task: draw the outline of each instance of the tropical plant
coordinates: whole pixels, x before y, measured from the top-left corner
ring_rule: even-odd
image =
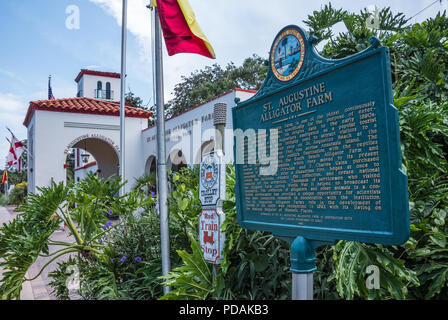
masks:
[[[183,212],[184,225],[188,225],[187,231],[189,235],[187,239],[192,252],[181,250],[177,252],[182,260],[182,264],[174,269],[168,276],[162,277],[165,281],[165,285],[173,286],[173,290],[161,299],[286,299],[290,297],[291,282],[289,269],[289,252],[288,245],[271,234],[259,231],[251,231],[243,229],[237,224],[235,204],[235,175],[233,166],[227,166],[226,200],[223,205],[226,218],[221,228],[226,234],[226,243],[223,250],[223,262],[218,266],[215,280],[211,282],[211,265],[206,263],[197,241],[197,211],[186,216]],[[173,186],[173,197],[187,209],[188,204],[183,205],[180,195],[194,194],[194,198],[189,198],[186,203],[197,203],[198,175],[197,169],[183,169],[177,181],[182,180]],[[170,213],[174,211],[170,207]]]
[[[173,286],[174,289],[160,299],[165,300],[175,300],[179,299],[184,300],[205,300],[213,291],[213,283],[211,266],[206,263],[204,259],[202,250],[196,239],[190,234],[189,237],[192,253],[189,253],[184,250],[179,250],[177,251],[183,262],[183,264],[173,269],[170,274],[160,278],[165,280],[164,285],[169,286]]]
[[[93,300],[106,299],[122,299],[145,300],[159,298],[162,294],[161,265],[160,242],[160,228],[158,216],[155,210],[155,195],[148,195],[145,190],[136,189],[133,193],[141,197],[141,207],[132,214],[121,215],[121,222],[101,238],[102,248],[102,255],[94,259],[78,259],[76,263],[80,270],[81,286],[79,293],[83,299]],[[172,190],[169,197],[170,207],[170,213],[169,225],[172,236],[170,238],[171,262],[174,267],[180,265],[180,258],[176,252],[190,244],[185,230],[197,230],[193,217],[197,216],[199,209],[197,205],[197,184],[193,192],[185,186],[193,185],[190,179],[196,179],[191,170],[182,169],[182,175],[178,173],[170,173]],[[67,275],[65,270],[71,262],[63,263],[50,276],[54,278],[52,284],[55,293],[62,299],[67,298],[67,290],[60,286],[65,286]]]
[[[4,224],[0,231],[0,255],[3,260],[0,265],[5,271],[1,280],[0,291],[0,297],[3,299],[19,299],[22,285],[25,280],[25,275],[30,266],[34,263],[40,253],[49,255],[48,244],[51,235],[59,226],[59,221],[55,217],[56,212],[60,204],[67,195],[67,190],[62,183],[49,188],[39,188],[40,195],[32,194],[28,197],[27,201],[21,208],[25,214],[18,215],[13,221],[8,224]]]
[[[132,193],[117,198],[116,194],[122,185],[119,178],[115,179],[111,178],[106,180],[99,178],[95,175],[90,175],[84,182],[74,185],[70,184],[66,187],[62,182],[58,184],[53,182],[51,187],[38,188],[39,192],[28,195],[27,202],[18,209],[24,214],[18,215],[14,220],[0,228],[0,255],[4,259],[0,264],[5,271],[1,280],[0,291],[2,299],[19,299],[23,282],[32,280],[39,276],[46,267],[56,259],[62,256],[76,253],[85,260],[90,261],[98,259],[103,256],[101,240],[113,227],[106,217],[107,213],[114,211],[124,215],[132,214],[141,205],[138,194]],[[55,241],[49,238],[59,227],[61,223],[66,224],[75,242]],[[26,272],[40,255],[49,259],[34,278],[25,278]],[[49,246],[58,246],[56,250],[51,251]]]
[[[133,187],[134,190],[139,190],[146,193],[146,195],[152,194],[154,196],[156,192],[157,188],[156,179],[156,175],[155,171],[150,173],[146,173],[139,177],[140,178],[134,179],[136,180]]]

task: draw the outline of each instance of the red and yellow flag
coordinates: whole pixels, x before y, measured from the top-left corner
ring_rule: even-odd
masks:
[[[159,17],[168,53],[170,56],[179,53],[193,53],[202,55],[214,59],[216,58],[213,48],[204,34],[196,20],[196,18],[188,0],[152,0],[152,5],[157,7]]]
[[[7,180],[7,172],[8,171],[4,170],[1,183],[5,183]]]

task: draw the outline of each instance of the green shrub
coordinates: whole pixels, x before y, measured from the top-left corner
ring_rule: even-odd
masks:
[[[9,201],[9,198],[3,194],[0,194],[0,206],[4,206],[8,205]]]
[[[18,184],[13,188],[8,196],[8,204],[11,205],[18,205],[23,204],[25,200],[27,195],[27,182],[23,182],[19,184]]]
[[[122,185],[121,180],[112,178],[105,180],[92,175],[84,182],[75,185],[71,184],[66,186],[62,183],[57,184],[53,183],[51,187],[38,188],[39,193],[34,193],[28,196],[27,200],[18,210],[24,213],[18,216],[8,224],[4,224],[0,229],[0,256],[4,259],[0,264],[5,271],[0,282],[0,297],[4,299],[19,299],[23,281],[34,280],[25,278],[26,272],[40,255],[49,259],[35,277],[39,276],[50,263],[61,256],[77,253],[80,260],[89,265],[98,261],[105,261],[105,254],[102,250],[105,246],[101,241],[114,227],[106,223],[108,209],[125,216],[131,214],[142,205],[139,193],[132,193],[119,197],[115,195]],[[54,241],[49,238],[58,229],[61,222],[65,222],[75,242]],[[50,253],[49,246],[60,246],[57,250]],[[64,290],[57,289],[59,296],[64,298]]]

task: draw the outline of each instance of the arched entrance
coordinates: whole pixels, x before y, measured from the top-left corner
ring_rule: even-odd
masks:
[[[67,149],[79,149],[81,160],[77,166],[75,160],[75,169],[87,169],[92,166],[92,164],[96,166],[97,170],[95,170],[99,177],[106,179],[112,176],[119,176],[119,155],[114,147],[108,142],[102,139],[87,137],[83,139],[79,139]]]
[[[167,160],[167,169],[170,170],[170,169],[174,172],[175,172],[179,171],[182,167],[186,167],[187,166],[187,162],[183,153],[182,150],[177,149],[173,149],[175,150],[171,151],[169,156]]]
[[[152,155],[146,160],[145,167],[145,173],[155,173],[157,169],[157,161],[155,156],[153,155]]]
[[[196,164],[200,164],[203,158],[203,156],[209,153],[214,151],[214,141],[212,140],[208,140],[202,144],[201,148],[198,152],[196,156]]]
[[[144,174],[138,178],[137,177],[135,182],[134,187],[146,191],[148,196],[150,194],[156,195],[157,191],[157,161],[155,156],[152,155],[146,160]]]

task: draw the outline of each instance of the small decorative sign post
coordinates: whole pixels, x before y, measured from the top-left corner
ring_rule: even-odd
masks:
[[[205,261],[215,264],[219,264],[222,258],[221,254],[225,239],[224,234],[220,230],[222,224],[222,220],[225,218],[224,214],[216,209],[210,208],[204,208],[201,213],[199,217],[199,235],[202,251],[203,249],[204,257]]]
[[[202,211],[199,217],[199,237],[202,250],[206,261],[214,264],[213,271],[213,277],[216,277],[216,265],[221,263],[222,257],[222,250],[224,246],[225,239],[225,235],[221,230],[221,226],[225,218],[225,215],[222,209],[222,203],[225,198],[225,167],[223,149],[223,136],[226,119],[226,105],[221,103],[215,105],[214,111],[215,137],[215,151],[205,155],[204,156],[199,169],[199,199],[202,205]]]
[[[221,231],[221,225],[225,218],[222,208],[222,201],[225,197],[225,167],[222,162],[223,155],[220,151],[208,154],[204,158],[200,165],[199,176],[199,199],[202,205],[202,211],[199,217],[199,236],[201,247],[203,251],[205,260],[211,263],[218,264],[221,262],[221,254],[224,244],[225,235]]]
[[[202,162],[200,163],[199,178],[199,199],[203,207],[217,207],[219,200],[223,200],[225,195],[225,179],[221,178],[225,168],[222,164],[223,156],[221,151],[215,151],[217,152],[210,153],[204,156]]]
[[[402,171],[398,113],[393,103],[389,48],[381,47],[378,39],[371,37],[369,48],[352,56],[337,60],[326,59],[317,54],[313,46],[316,40],[299,27],[291,25],[282,29],[276,37],[271,47],[268,73],[262,86],[254,96],[233,108],[233,127],[235,131],[234,151],[236,174],[236,198],[238,223],[244,228],[268,231],[290,243],[291,269],[293,276],[293,299],[312,299],[312,275],[316,268],[315,248],[342,240],[398,245],[408,240],[410,230],[407,183],[407,175]]]

